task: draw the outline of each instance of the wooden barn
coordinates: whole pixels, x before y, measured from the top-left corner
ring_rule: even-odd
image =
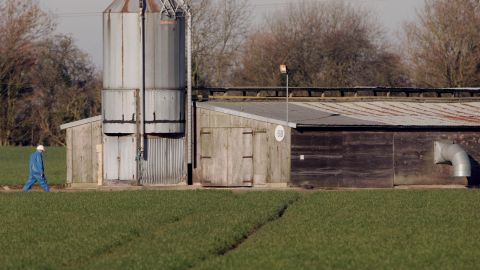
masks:
[[[392,101],[348,102],[293,102],[289,104],[287,121],[286,102],[232,102],[210,101],[196,103],[194,120],[194,183],[206,186],[234,187],[241,186],[278,186],[384,188],[406,185],[477,185],[480,180],[480,102],[406,102]],[[445,144],[463,150],[451,160],[441,158],[442,150],[434,147]]]

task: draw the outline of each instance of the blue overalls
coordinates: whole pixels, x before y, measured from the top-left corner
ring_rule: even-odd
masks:
[[[34,184],[38,181],[41,187],[45,192],[49,192],[49,188],[47,182],[47,181],[44,175],[44,170],[43,157],[41,152],[40,151],[36,151],[30,156],[29,167],[29,177],[23,188],[23,192],[28,192]]]

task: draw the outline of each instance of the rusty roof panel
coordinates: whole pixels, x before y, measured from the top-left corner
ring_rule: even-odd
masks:
[[[462,103],[426,103],[404,102],[359,102],[337,103],[309,102],[301,105],[317,109],[325,112],[336,113],[348,117],[366,121],[376,121],[388,126],[438,126],[442,127],[449,126],[480,126],[480,102]]]
[[[306,126],[332,127],[339,126],[351,127],[372,126],[401,127],[480,127],[480,102],[454,103],[430,103],[408,102],[389,102],[379,101],[377,102],[291,102],[289,108],[289,122],[291,127]],[[284,102],[209,102],[198,106],[243,117],[252,117],[264,121],[269,121],[273,123],[279,123],[286,120],[286,107]]]

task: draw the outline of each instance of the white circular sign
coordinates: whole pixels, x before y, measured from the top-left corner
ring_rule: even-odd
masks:
[[[285,136],[285,130],[283,126],[279,125],[278,125],[275,130],[275,138],[278,142],[282,142],[284,140]]]

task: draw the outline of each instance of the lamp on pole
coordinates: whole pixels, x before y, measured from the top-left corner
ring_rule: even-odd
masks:
[[[281,64],[283,65],[280,65],[280,73],[282,74],[286,74],[286,121],[288,127],[289,119],[289,83],[289,79],[288,68],[285,64]]]

